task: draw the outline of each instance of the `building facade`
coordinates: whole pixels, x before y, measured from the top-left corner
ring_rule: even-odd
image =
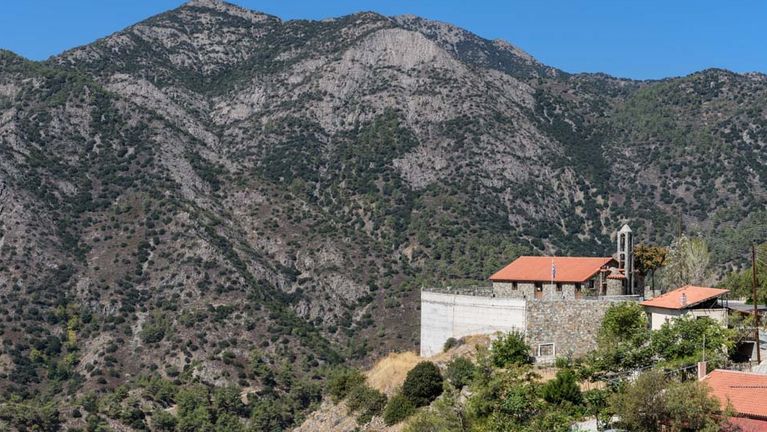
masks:
[[[614,257],[567,257],[521,256],[492,275],[490,287],[467,289],[423,289],[421,296],[421,355],[427,357],[441,352],[446,340],[476,334],[489,334],[517,331],[523,334],[537,361],[548,362],[559,356],[579,357],[596,348],[597,333],[605,312],[615,301],[639,301],[639,297],[630,293],[638,292],[632,267],[627,260],[632,260],[633,237],[629,228],[625,225],[618,234],[618,259]]]
[[[564,300],[581,299],[587,297],[625,295],[627,290],[625,280],[618,272],[618,263],[613,257],[567,257],[521,256],[491,276],[493,291],[495,296],[543,300]]]
[[[666,323],[681,316],[708,317],[726,326],[728,315],[728,310],[725,297],[729,290],[694,286],[688,285],[642,302],[652,330],[658,330]]]

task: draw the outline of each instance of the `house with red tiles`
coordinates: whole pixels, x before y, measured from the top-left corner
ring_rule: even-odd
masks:
[[[723,412],[731,411],[735,414],[730,418],[730,423],[738,427],[743,432],[767,432],[767,375],[727,370],[716,369],[704,377],[701,381],[709,387],[712,395],[719,401]]]
[[[730,290],[688,285],[674,290],[640,303],[645,309],[652,330],[658,330],[666,323],[681,316],[708,317],[727,326],[728,311],[726,295]]]

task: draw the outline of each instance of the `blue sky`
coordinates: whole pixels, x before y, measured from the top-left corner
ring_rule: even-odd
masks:
[[[522,1],[396,0],[235,0],[231,3],[290,19],[298,18],[315,19],[342,15],[361,10],[372,10],[388,15],[408,13],[452,23],[485,37],[505,39],[530,53],[544,63],[571,72],[604,72],[618,76],[644,79],[683,75],[709,67],[719,67],[741,72],[757,71],[767,73],[767,1],[761,0],[636,0],[526,0]],[[69,48],[88,43],[147,17],[182,4],[177,0],[8,0],[0,7],[0,46],[32,59],[43,59]]]

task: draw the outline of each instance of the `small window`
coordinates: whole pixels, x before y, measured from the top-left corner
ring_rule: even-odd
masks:
[[[561,292],[562,290],[562,285],[561,283],[557,283],[556,286],[556,290],[557,292]]]
[[[582,285],[580,283],[576,283],[575,286],[575,290],[577,291],[581,291]]]
[[[518,283],[516,282],[512,282],[512,290],[517,290],[518,288]]]
[[[543,287],[543,284],[540,282],[536,282],[534,286],[536,291],[542,291]]]
[[[537,356],[540,357],[554,357],[555,355],[555,344],[553,343],[547,343],[545,344],[540,344],[538,345]]]
[[[592,279],[593,280],[589,280],[588,284],[588,288],[590,289],[594,289],[595,287],[595,281]]]

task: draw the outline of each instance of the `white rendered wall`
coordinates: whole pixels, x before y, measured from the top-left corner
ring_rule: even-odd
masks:
[[[683,315],[690,314],[697,317],[707,316],[723,325],[727,326],[727,309],[722,308],[718,309],[689,309],[675,310],[650,307],[646,307],[647,312],[650,314],[651,328],[654,331],[659,330],[663,324],[679,317]]]
[[[439,293],[422,291],[421,296],[421,329],[420,356],[427,357],[442,352],[445,341],[451,337],[457,338],[477,334],[492,334],[496,332],[507,332],[513,330],[525,332],[525,300],[521,299],[475,296]]]
[[[651,330],[656,331],[660,329],[662,325],[682,315],[682,310],[669,309],[650,307],[646,307],[646,311],[649,315],[651,327]]]

